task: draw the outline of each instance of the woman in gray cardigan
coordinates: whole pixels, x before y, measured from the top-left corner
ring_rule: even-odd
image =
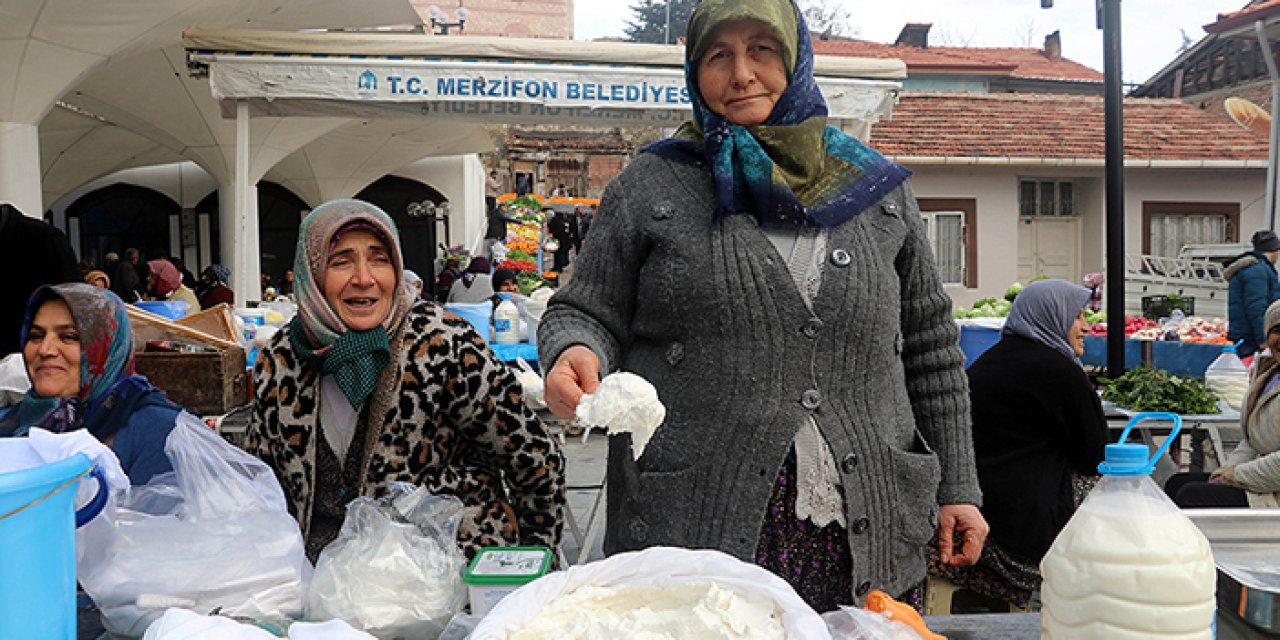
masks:
[[[962,565],[976,561],[988,528],[979,513],[963,358],[922,221],[906,181],[909,172],[826,123],[826,108],[812,75],[812,49],[803,19],[790,0],[704,0],[690,18],[685,76],[695,115],[673,137],[650,146],[608,187],[572,280],[551,299],[539,330],[540,360],[550,364],[546,398],[557,415],[571,417],[582,394],[594,391],[602,372],[629,370],[654,383],[668,413],[640,458],[634,461],[628,436],[610,438],[606,553],[663,545],[717,549],[760,564],[788,580],[820,612],[861,600],[873,587],[898,596],[913,588],[925,575],[924,547],[937,532],[944,561]]]

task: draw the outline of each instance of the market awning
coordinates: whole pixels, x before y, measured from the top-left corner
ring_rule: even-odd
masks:
[[[683,48],[679,46],[414,34],[316,33],[191,29],[183,35],[190,63],[208,68],[213,96],[222,103],[224,115],[232,117],[235,102],[247,102],[253,115],[299,116],[400,117],[425,116],[494,124],[560,124],[613,126],[675,126],[689,118],[689,99],[683,76]],[[814,66],[834,124],[862,136],[872,122],[890,113],[906,67],[896,60],[819,56]]]

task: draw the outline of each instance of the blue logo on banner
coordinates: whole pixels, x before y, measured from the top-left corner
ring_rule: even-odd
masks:
[[[377,76],[371,71],[367,69],[357,77],[357,90],[361,93],[372,93],[377,91]]]

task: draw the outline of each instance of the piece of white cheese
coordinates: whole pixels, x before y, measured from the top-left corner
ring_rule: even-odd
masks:
[[[626,372],[620,372],[606,376],[594,393],[583,395],[576,409],[576,417],[586,425],[606,427],[611,435],[626,432],[632,433],[633,456],[638,460],[648,442],[665,417],[665,407],[661,402],[653,385],[638,375]]]

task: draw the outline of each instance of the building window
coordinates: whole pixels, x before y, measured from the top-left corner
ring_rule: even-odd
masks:
[[[943,283],[971,288],[977,288],[977,272],[976,199],[919,198],[918,201],[936,263]]]
[[[1190,244],[1217,244],[1238,242],[1239,211],[1241,206],[1237,203],[1143,202],[1143,253],[1174,258],[1184,246]]]
[[[1020,181],[1019,200],[1019,208],[1021,216],[1074,216],[1074,190],[1072,181],[1056,179],[1024,179]]]

